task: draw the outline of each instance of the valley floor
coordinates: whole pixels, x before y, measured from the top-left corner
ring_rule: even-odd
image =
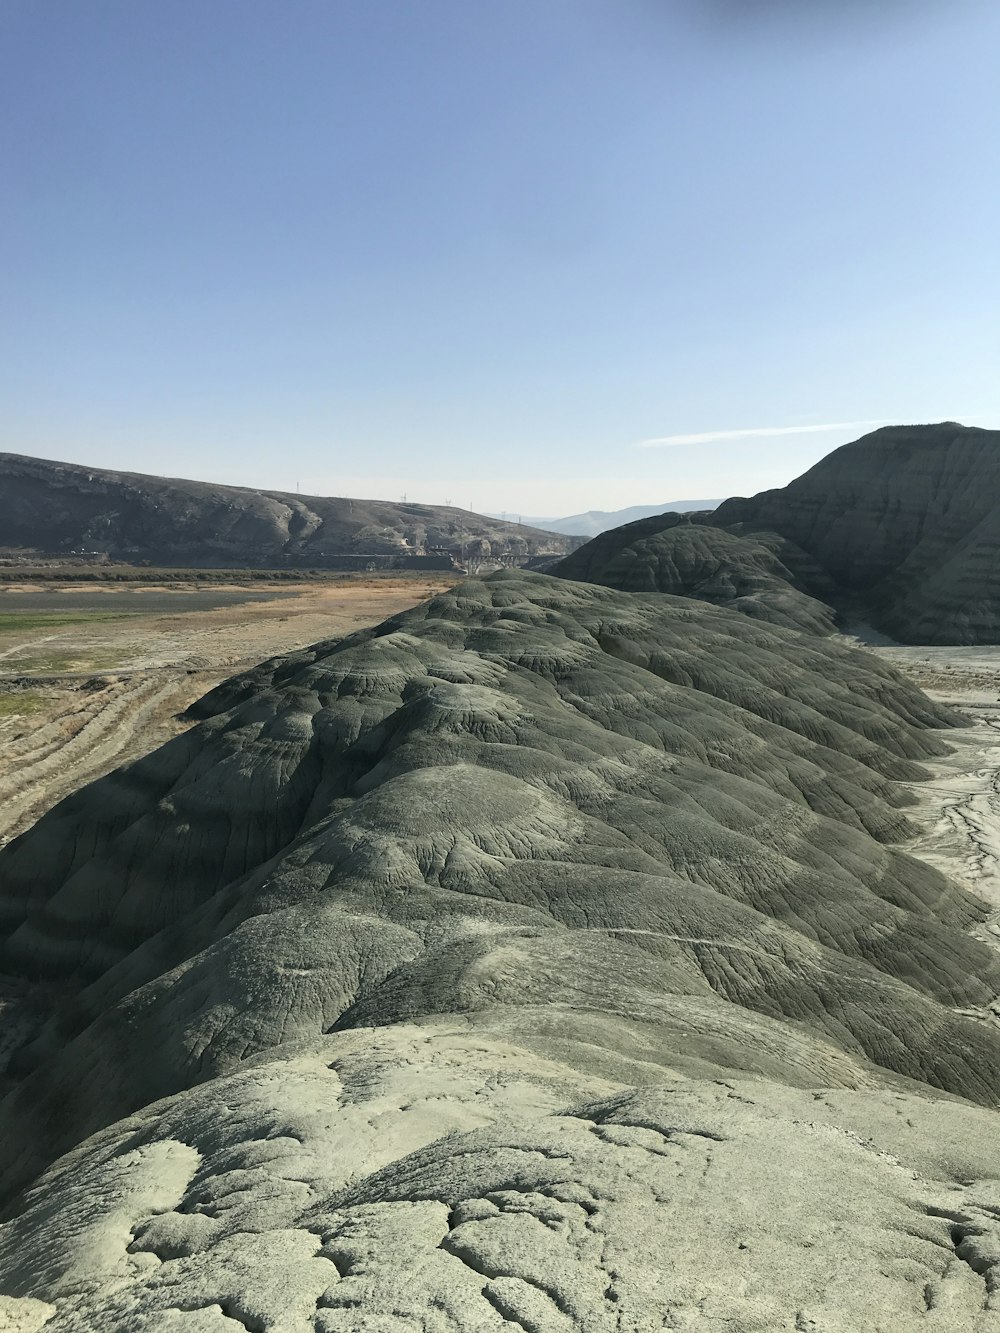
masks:
[[[186,727],[179,714],[227,676],[264,659],[374,624],[453,584],[457,575],[448,573],[340,576],[321,582],[240,585],[180,583],[14,584],[0,589],[0,846],[19,834],[64,796],[115,767],[150,751]]]
[[[912,785],[919,804],[909,814],[924,830],[912,847],[914,853],[965,883],[992,904],[1000,918],[1000,647],[970,647],[881,646],[871,650],[903,671],[932,698],[956,708],[968,718],[969,726],[946,734],[953,753],[930,764],[932,781]]]

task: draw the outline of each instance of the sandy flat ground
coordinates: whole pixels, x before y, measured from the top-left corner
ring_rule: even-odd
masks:
[[[0,592],[0,843],[9,841],[65,795],[121,763],[147,752],[187,726],[178,714],[228,675],[266,658],[376,623],[455,583],[454,573],[435,575],[361,576],[320,583],[239,586],[235,585],[18,585]]]

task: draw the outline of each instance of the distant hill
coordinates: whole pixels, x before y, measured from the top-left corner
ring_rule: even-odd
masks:
[[[919,643],[1000,643],[1000,432],[948,423],[882,428],[840,448],[785,487],[723,502],[712,514],[665,515],[600,535],[560,562],[555,573],[629,591],[649,591],[692,596],[788,627],[822,632],[840,618],[858,617],[900,640]]]
[[[831,633],[835,627],[835,614],[831,607],[805,591],[808,585],[816,592],[820,573],[810,566],[808,581],[802,578],[802,552],[792,552],[790,544],[771,534],[745,538],[691,516],[674,512],[647,518],[597,536],[553,566],[551,571],[564,578],[595,583],[635,593],[659,592],[694,598],[742,612],[758,620],[819,634]],[[823,585],[823,591],[829,594],[833,586]]]
[[[451,507],[334,497],[318,497],[94,468],[6,453],[0,455],[0,546],[52,553],[99,552],[119,560],[210,567],[341,567],[371,559],[384,563],[462,547],[466,543],[490,543],[478,548],[481,554],[519,559],[572,549],[566,537]]]
[[[834,583],[834,602],[863,614],[879,629],[911,643],[1000,643],[1000,431],[947,423],[882,428],[833,452],[784,488],[764,492],[750,499],[728,499],[710,519],[731,531],[772,531],[807,554]]]
[[[590,538],[608,530],[668,511],[684,513],[703,510],[714,510],[722,501],[718,499],[672,501],[657,505],[638,505],[615,511],[600,511],[594,510],[561,518],[526,517],[524,522],[539,528],[569,535],[578,535]]]

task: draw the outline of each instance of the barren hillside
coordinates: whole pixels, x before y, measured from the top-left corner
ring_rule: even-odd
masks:
[[[557,568],[565,577],[586,579],[623,590],[656,591],[700,598],[781,625],[822,633],[860,618],[905,643],[1000,644],[1000,432],[947,424],[883,428],[838,449],[784,488],[724,502],[713,514],[665,514],[604,533],[571,554]]]
[[[571,538],[445,506],[302,495],[113,471],[0,453],[0,547],[25,548],[60,554],[77,551],[105,553],[116,559],[171,564],[235,567],[322,567],[364,557],[406,559],[446,549],[460,555],[465,544],[486,543],[485,553],[514,560],[572,549]]]
[[[885,427],[836,450],[785,488],[723,503],[712,517],[712,523],[741,532],[773,531],[808,554],[835,584],[839,600],[866,613],[878,627],[904,641],[914,643],[997,643],[1000,635],[1000,432],[946,422],[936,425]]]
[[[1000,1092],[997,953],[972,933],[987,905],[892,844],[910,835],[908,788],[959,720],[868,654],[700,602],[510,572],[458,586],[376,628],[276,659],[221,685],[193,709],[198,726],[66,800],[0,853],[10,1090],[0,1107],[0,1160],[10,1219],[0,1232],[0,1316],[45,1333],[221,1333],[231,1325],[292,1333],[527,1328],[564,1333],[677,1327],[987,1330],[999,1245],[995,1111]]]

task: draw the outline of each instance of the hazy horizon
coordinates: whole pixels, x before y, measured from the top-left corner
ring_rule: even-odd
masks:
[[[70,7],[14,0],[0,14],[7,207],[0,214],[5,269],[0,424],[6,450],[98,466],[310,493],[398,499],[555,516],[701,496],[744,495],[784,483],[879,421],[1000,423],[996,161],[1000,148],[994,87],[1000,11],[975,1],[869,7],[591,0],[481,7],[436,0],[424,5],[216,0],[212,5],[107,0]]]
[[[180,480],[190,480],[318,497],[336,497],[432,505],[448,505],[484,515],[527,524],[562,521],[570,517],[592,513],[616,513],[624,510],[649,506],[668,508],[672,503],[685,504],[695,500],[716,502],[785,485],[835,449],[860,437],[853,434],[826,449],[820,446],[802,451],[808,458],[802,465],[772,481],[762,482],[746,492],[719,490],[714,495],[678,494],[649,496],[616,504],[581,504],[576,508],[542,514],[529,512],[526,506],[513,505],[501,507],[489,503],[479,504],[456,495],[429,495],[427,486],[418,486],[398,493],[375,479],[373,491],[349,490],[352,478],[342,475],[331,478],[327,487],[251,480],[230,480],[209,469],[201,472],[181,473],[169,470],[157,471],[132,465],[123,465],[114,469]],[[92,458],[62,458],[28,455],[46,461],[96,467],[111,467]],[[572,486],[567,486],[567,494],[576,486],[583,494],[587,479],[574,479]],[[883,423],[887,425],[913,425],[934,423],[909,423],[900,421]],[[984,425],[967,417],[960,425]],[[807,428],[807,434],[827,433],[821,428]],[[11,454],[24,451],[10,449]]]

